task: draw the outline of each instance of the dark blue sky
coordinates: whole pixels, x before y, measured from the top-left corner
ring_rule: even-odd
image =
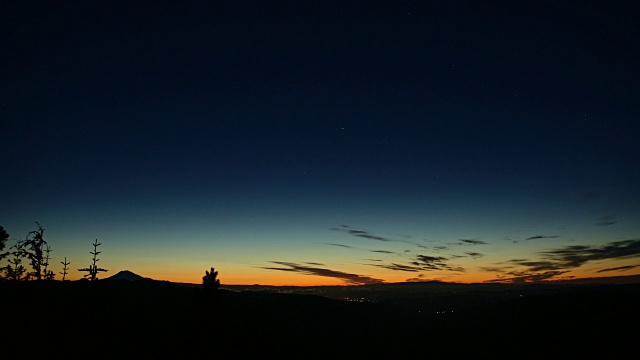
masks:
[[[623,268],[625,274],[638,273],[635,252],[616,260],[618,265],[594,263],[539,269],[521,264],[579,244],[597,252],[611,245],[633,247],[640,239],[640,89],[637,5],[622,1],[189,1],[130,1],[6,2],[2,9],[0,116],[2,123],[1,159],[3,166],[1,223],[14,238],[23,238],[38,220],[47,230],[54,255],[88,261],[94,238],[104,242],[104,261],[115,270],[127,268],[147,276],[198,282],[205,268],[219,267],[223,282],[289,284],[346,282],[363,278],[385,281],[414,279],[479,280],[591,276],[603,269]],[[351,244],[351,240],[372,239],[374,244]],[[461,250],[461,244],[485,246]]]

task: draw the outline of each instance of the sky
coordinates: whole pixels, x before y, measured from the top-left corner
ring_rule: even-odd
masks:
[[[411,281],[486,282],[522,282],[640,274],[640,56],[638,7],[627,1],[126,1],[10,1],[2,4],[0,40],[0,161],[2,165],[0,223],[10,235],[7,249],[42,224],[51,253],[50,267],[61,280],[65,258],[70,263],[66,279],[79,280],[92,261],[93,242],[98,240],[100,279],[124,270],[159,280],[200,283],[206,271],[214,267],[222,284],[300,285],[352,285]]]

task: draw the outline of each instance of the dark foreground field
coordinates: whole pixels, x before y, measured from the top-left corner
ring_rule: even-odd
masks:
[[[2,308],[2,347],[6,359],[11,354],[19,354],[20,358],[194,358],[208,359],[273,357],[288,358],[455,358],[459,357],[521,359],[600,357],[612,359],[632,358],[636,352],[640,314],[640,284],[532,286],[498,285],[456,287],[440,284],[408,284],[403,287],[353,288],[351,295],[367,301],[360,302],[338,300],[333,292],[330,296],[262,291],[239,291],[222,289],[212,294],[203,292],[200,288],[150,280],[130,281],[0,282],[0,304]]]

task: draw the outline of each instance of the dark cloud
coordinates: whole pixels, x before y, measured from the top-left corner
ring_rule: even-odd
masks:
[[[354,248],[352,247],[347,245],[334,243],[324,243],[327,245],[340,247],[349,248]]]
[[[506,272],[506,267],[499,267],[501,266],[491,267],[485,266],[480,268],[482,270],[488,272],[502,273]]]
[[[415,246],[420,248],[427,249],[428,247],[424,245],[407,240],[399,239],[394,239],[376,235],[364,230],[359,230],[353,229],[347,225],[341,225],[336,228],[330,228],[330,230],[343,232],[353,236],[377,241],[390,242],[398,242],[407,243]],[[410,235],[401,235],[406,238],[410,238]]]
[[[535,272],[544,271],[555,270],[559,270],[567,268],[566,264],[554,261],[541,261],[519,260],[512,260],[511,262],[514,264],[526,267],[531,271]]]
[[[578,267],[589,261],[612,259],[629,258],[640,257],[640,240],[636,239],[612,242],[599,247],[580,245],[569,246],[559,249],[541,253],[554,262],[561,264],[567,268],[572,267]]]
[[[486,242],[480,240],[472,239],[459,239],[460,242],[473,245],[479,245],[486,244]]]
[[[500,282],[531,282],[544,280],[553,278],[566,273],[572,269],[580,267],[586,263],[594,261],[637,258],[640,257],[640,240],[636,239],[612,242],[601,246],[576,245],[563,247],[555,250],[546,251],[541,253],[542,260],[513,259],[508,262],[508,267],[496,268],[491,270],[504,273],[504,275],[500,275],[495,281]],[[637,266],[626,266],[601,270],[598,272],[629,270]],[[506,271],[506,269],[515,267],[526,269],[517,271]],[[484,269],[488,271],[492,269]]]
[[[418,255],[415,262],[413,262],[414,265],[422,267],[423,270],[440,270],[461,271],[465,271],[459,267],[453,267],[447,264],[446,262],[448,259],[444,257],[436,257],[424,255]]]
[[[607,217],[602,217],[598,219],[599,221],[597,224],[597,226],[609,226],[617,223],[616,219],[615,218],[610,216],[605,216]]]
[[[410,272],[418,272],[423,271],[423,268],[419,266],[401,265],[403,264],[390,263],[392,264],[378,265],[379,264],[374,265],[374,266],[391,270]]]
[[[420,248],[427,249],[428,249],[428,247],[424,245],[412,242],[406,241],[404,241],[404,242],[412,244]]]
[[[548,280],[557,277],[567,272],[565,271],[549,271],[541,273],[514,272],[507,273],[498,277],[497,279],[488,281],[486,282],[499,283],[525,283],[538,282]]]
[[[640,266],[640,265],[629,265],[627,266],[623,266],[611,268],[607,268],[603,269],[597,271],[598,273],[616,271],[626,271],[631,270],[639,266]]]
[[[375,284],[384,283],[383,280],[355,274],[348,273],[317,267],[307,266],[289,262],[285,262],[273,261],[272,263],[284,266],[286,267],[260,267],[269,270],[274,270],[299,273],[305,275],[321,276],[340,279],[346,283],[352,285]]]
[[[354,230],[349,228],[345,225],[341,225],[341,227],[339,228],[331,228],[331,230],[344,232],[351,235],[362,238],[364,238],[372,240],[389,242],[393,240],[380,236],[370,234],[369,232],[361,230]]]
[[[390,254],[394,254],[395,252],[384,250],[369,250],[372,252],[381,253]]]
[[[519,243],[519,240],[515,239],[514,240],[512,236],[506,236],[503,238],[505,241],[509,241],[515,244]]]
[[[466,252],[465,254],[473,258],[480,258],[485,256],[485,255],[480,253],[474,252]]]
[[[418,255],[416,258],[420,263],[425,264],[430,264],[428,265],[435,264],[444,264],[444,261],[448,260],[444,257],[436,257],[424,255]]]
[[[440,270],[447,271],[451,271],[464,272],[464,269],[460,267],[447,264],[448,258],[423,255],[417,255],[414,259],[407,264],[390,263],[380,264],[369,264],[373,266],[390,270],[409,272],[416,272]]]
[[[463,272],[467,271],[462,267],[458,266],[447,266],[447,268],[446,270],[450,271],[459,272]]]
[[[410,278],[406,279],[405,282],[421,282],[426,281],[423,278],[424,275],[422,274],[420,274],[416,276],[418,277]]]
[[[536,235],[538,236],[534,236],[526,238],[525,240],[543,239],[557,238],[560,236],[554,235],[550,236]]]

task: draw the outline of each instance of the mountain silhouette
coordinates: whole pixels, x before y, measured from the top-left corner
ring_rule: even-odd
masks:
[[[121,280],[132,281],[147,280],[151,280],[151,278],[143,277],[128,270],[123,270],[119,272],[110,277],[105,278],[104,280]]]

